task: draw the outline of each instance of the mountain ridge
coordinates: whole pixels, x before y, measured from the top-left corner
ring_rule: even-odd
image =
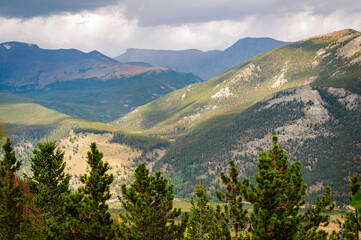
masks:
[[[52,83],[60,81],[70,81],[78,79],[91,78],[97,78],[103,80],[118,78],[126,76],[131,76],[148,71],[163,69],[159,67],[146,67],[121,63],[95,50],[87,53],[74,49],[62,49],[52,50],[39,48],[38,45],[18,42],[5,42],[0,44],[0,84],[7,86],[20,87],[29,86],[29,88],[40,89]]]
[[[206,80],[207,80],[220,74],[243,61],[262,53],[281,46],[288,43],[265,37],[261,38],[251,38],[249,37],[241,39],[223,51],[219,50],[202,51],[197,49],[177,50],[165,50],[143,49],[137,49],[133,48],[127,49],[125,53],[119,56],[114,58],[120,62],[139,61],[149,62],[150,64],[173,68],[179,71],[192,73]]]
[[[195,82],[203,81],[195,75],[178,72],[162,67],[150,65],[146,63],[133,63],[125,64],[108,57],[97,51],[87,53],[74,49],[61,49],[55,50],[41,49],[37,45],[17,42],[6,42],[0,44],[0,91],[25,94],[36,102],[44,106],[75,117],[96,121],[109,122],[132,110],[136,107],[144,104],[160,96]]]
[[[351,30],[346,30],[328,35],[324,35],[286,45],[255,57],[246,61],[218,76],[205,82],[191,85],[167,95],[137,109],[117,121],[121,126],[134,131],[157,132],[161,134],[178,134],[191,128],[216,115],[242,111],[268,95],[289,88],[298,86],[302,84],[310,84],[325,87],[329,86],[346,88],[357,92],[361,91],[358,75],[359,71],[357,59],[361,49],[358,43],[361,33]],[[353,46],[359,51],[353,50],[354,54],[350,57],[341,52],[347,49]],[[350,81],[337,81],[346,77]]]
[[[330,185],[334,192],[334,199],[339,203],[346,201],[348,179],[354,172],[361,175],[361,166],[357,163],[361,157],[360,139],[361,133],[359,127],[361,120],[361,68],[361,33],[349,29],[310,38],[286,45],[257,56],[242,63],[222,74],[208,81],[185,87],[138,108],[116,121],[119,126],[135,134],[142,134],[162,137],[175,142],[168,149],[164,156],[154,163],[153,171],[161,170],[174,183],[177,195],[185,197],[192,193],[196,184],[200,181],[213,195],[220,185],[219,173],[227,170],[229,161],[234,159],[242,177],[251,177],[255,172],[258,153],[270,147],[272,135],[278,135],[281,145],[290,156],[291,161],[300,160],[304,167],[303,172],[305,181],[310,187],[307,197],[319,194],[325,186]]]

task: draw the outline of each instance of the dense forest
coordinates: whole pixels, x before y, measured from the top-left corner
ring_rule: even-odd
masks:
[[[322,229],[330,223],[330,212],[334,211],[335,204],[332,199],[331,187],[326,187],[322,196],[316,198],[313,204],[306,204],[305,198],[307,186],[303,181],[300,161],[289,163],[288,156],[278,144],[278,138],[274,135],[272,148],[267,152],[261,152],[256,167],[254,179],[241,179],[234,161],[229,161],[229,170],[220,174],[223,191],[216,191],[217,207],[212,205],[205,187],[200,184],[194,186],[195,196],[190,197],[191,211],[182,214],[181,209],[174,208],[173,185],[158,171],[152,175],[144,163],[139,164],[134,173],[134,182],[128,186],[124,184],[121,187],[121,195],[117,197],[122,206],[117,217],[112,216],[109,210],[108,201],[111,197],[110,185],[114,180],[114,175],[106,173],[110,167],[108,163],[102,161],[103,155],[98,149],[96,143],[91,143],[87,158],[90,171],[86,174],[82,175],[80,179],[83,185],[75,191],[71,191],[69,185],[70,175],[65,173],[64,152],[57,148],[55,141],[48,141],[38,144],[38,149],[33,150],[33,155],[30,160],[32,174],[21,178],[17,174],[22,162],[17,160],[10,139],[3,145],[4,155],[0,162],[0,239],[358,239],[360,224],[358,207],[345,213],[344,222],[339,222],[340,230],[329,233]],[[350,204],[354,206],[359,196],[361,183],[355,173],[350,179]],[[247,209],[246,204],[252,206]],[[120,141],[123,136],[118,136]]]

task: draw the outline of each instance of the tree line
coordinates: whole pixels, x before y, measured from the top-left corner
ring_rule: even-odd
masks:
[[[30,160],[32,174],[21,179],[16,172],[22,164],[16,157],[9,137],[3,147],[5,153],[0,162],[0,239],[233,239],[330,239],[334,240],[347,239],[359,239],[360,217],[357,209],[347,212],[344,223],[339,222],[340,231],[334,231],[330,234],[319,228],[328,226],[330,219],[326,212],[333,211],[334,206],[332,202],[331,189],[327,186],[323,195],[317,198],[314,205],[306,208],[304,198],[308,187],[303,182],[300,162],[289,163],[288,157],[278,145],[278,138],[273,136],[273,147],[267,152],[260,152],[254,184],[247,177],[241,181],[234,161],[229,161],[229,173],[222,172],[220,177],[225,188],[225,192],[217,191],[216,196],[221,203],[214,208],[211,204],[205,188],[201,185],[196,185],[195,196],[190,198],[191,208],[190,213],[182,213],[181,210],[173,207],[173,186],[159,171],[152,175],[143,162],[136,168],[134,181],[130,186],[122,185],[119,198],[122,208],[118,221],[112,218],[108,210],[107,200],[111,199],[110,186],[114,179],[113,174],[108,174],[109,164],[102,161],[103,155],[98,149],[96,143],[92,143],[86,160],[91,170],[79,178],[84,185],[72,193],[69,187],[70,175],[65,172],[64,152],[57,148],[54,140],[38,144],[38,149],[33,150],[33,156]],[[355,173],[350,179],[350,202],[359,191],[361,183]],[[252,205],[252,211],[248,211],[244,205],[246,201]]]

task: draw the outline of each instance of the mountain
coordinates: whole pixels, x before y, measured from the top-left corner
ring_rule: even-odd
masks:
[[[162,67],[152,66],[146,63],[134,62],[127,64],[121,63],[96,51],[86,53],[73,49],[48,50],[39,48],[38,45],[15,42],[0,43],[0,86],[2,91],[26,94],[26,97],[31,98],[36,102],[54,110],[73,116],[90,120],[106,122],[113,120],[132,110],[136,107],[155,99],[160,96],[193,83],[203,81],[194,75],[177,72]]]
[[[156,162],[152,169],[166,171],[174,184],[179,195],[185,196],[193,191],[194,185],[201,180],[203,184],[214,191],[220,186],[218,177],[221,171],[227,171],[229,160],[235,160],[237,168],[242,176],[252,179],[257,170],[256,165],[259,153],[272,147],[272,135],[278,135],[280,145],[290,157],[290,161],[301,160],[305,182],[309,185],[309,194],[317,194],[326,186],[330,185],[334,192],[334,200],[347,203],[349,177],[354,173],[361,174],[361,167],[359,163],[361,156],[361,132],[359,127],[361,123],[361,94],[356,94],[342,88],[313,88],[308,85],[285,90],[270,96],[240,113],[216,117],[204,123],[188,134],[177,139],[176,143],[172,145],[163,158]]]
[[[223,51],[217,50],[203,52],[199,50],[194,49],[175,51],[177,50],[158,50],[138,49],[130,48],[123,54],[114,58],[121,62],[129,62],[138,61],[147,62],[154,65],[157,65],[175,69],[178,71],[192,73],[200,77],[200,78],[208,80],[218,75],[240,63],[250,58],[275,48],[285,45],[288,43],[269,38],[245,38],[239,40],[230,47]]]
[[[302,162],[305,181],[309,184],[309,196],[317,194],[324,186],[331,185],[337,201],[346,201],[348,179],[354,172],[361,175],[361,137],[360,127],[361,119],[361,33],[348,29],[314,37],[283,46],[250,59],[222,74],[206,82],[191,85],[164,96],[133,111],[116,121],[119,126],[133,132],[152,135],[157,134],[174,142],[163,157],[153,164],[153,170],[161,170],[167,174],[179,196],[185,196],[193,191],[196,184],[200,181],[212,192],[220,189],[219,174],[227,169],[229,160],[234,159],[242,177],[252,177],[256,170],[255,166],[259,151],[270,149],[272,135],[279,135],[280,145],[290,156],[291,161],[298,160]]]
[[[311,84],[311,86],[334,87],[342,87],[357,93],[361,92],[358,75],[360,70],[359,65],[360,61],[359,50],[360,33],[353,30],[345,30],[329,34],[319,36],[290,44],[257,56],[242,63],[222,74],[208,81],[197,84],[193,84],[164,96],[131,112],[117,121],[120,126],[129,130],[142,131],[164,135],[179,135],[216,116],[241,112],[266,97],[279,91],[305,84]]]
[[[11,86],[32,88],[37,89],[41,89],[52,83],[62,81],[69,81],[77,79],[97,78],[103,80],[118,78],[125,76],[129,76],[153,70],[154,68],[125,64],[119,62],[96,51],[85,53],[75,49],[65,49],[53,50],[41,49],[36,45],[17,42],[6,42],[0,44],[0,84],[4,86]]]

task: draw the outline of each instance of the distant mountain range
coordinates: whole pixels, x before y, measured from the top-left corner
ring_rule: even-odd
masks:
[[[100,80],[106,80],[131,76],[149,71],[162,69],[158,67],[146,66],[142,66],[138,64],[127,64],[121,63],[96,51],[85,53],[75,49],[64,49],[54,50],[40,49],[37,45],[17,42],[6,42],[0,44],[0,85],[5,86],[25,87],[28,89],[41,89],[52,83],[57,82],[71,81],[77,79],[85,79],[96,78]]]
[[[0,43],[0,91],[5,91],[25,94],[34,101],[54,110],[84,119],[105,122],[114,120],[137,107],[155,99],[162,95],[196,82],[203,81],[195,75],[181,73],[161,67],[153,66],[147,63],[136,62],[127,64],[121,63],[96,51],[86,53],[73,49],[48,50],[39,48],[37,45],[17,42]]]
[[[160,50],[138,49],[130,48],[123,54],[114,58],[121,62],[146,62],[155,65],[174,69],[183,72],[192,73],[205,80],[210,79],[222,73],[236,65],[250,58],[273,49],[289,43],[269,38],[245,38],[238,41],[224,51],[216,50],[204,52],[199,50],[194,49],[175,51],[177,50]]]

